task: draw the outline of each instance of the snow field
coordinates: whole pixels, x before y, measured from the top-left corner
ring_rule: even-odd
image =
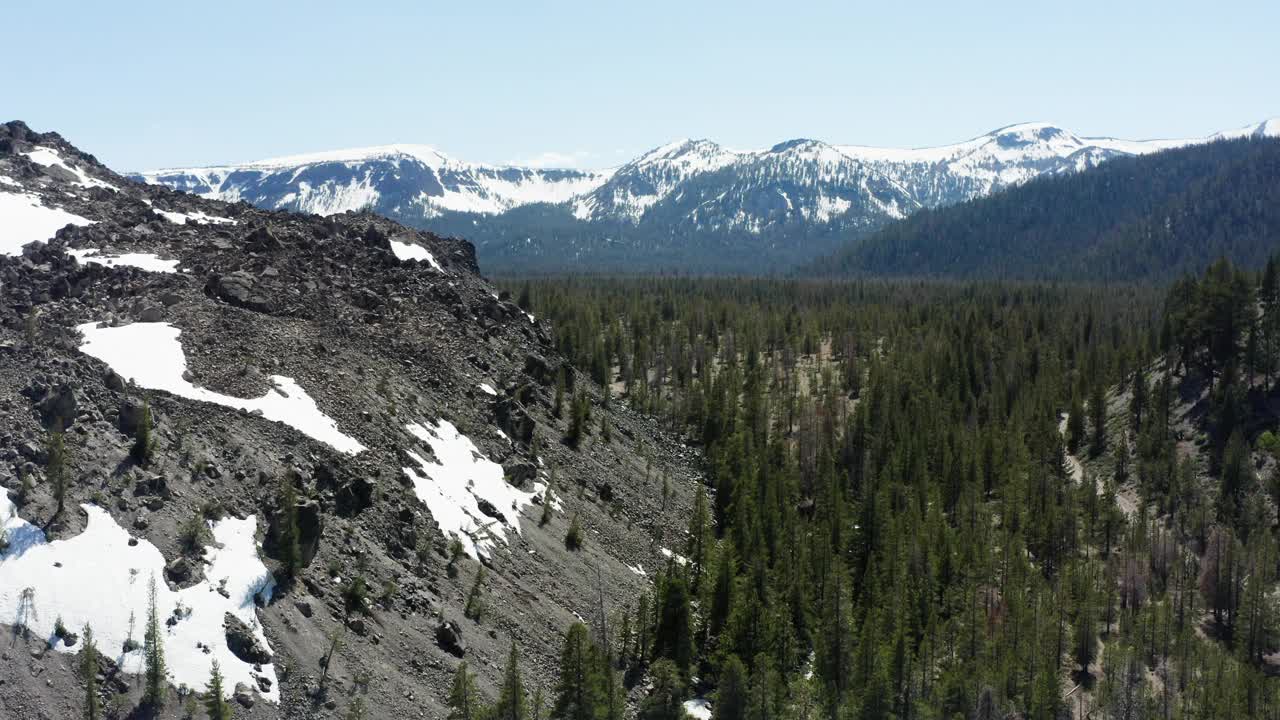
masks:
[[[257,556],[256,518],[227,518],[210,525],[214,543],[205,549],[205,579],[190,588],[172,592],[164,580],[165,558],[155,546],[144,540],[134,540],[105,510],[93,505],[81,505],[89,517],[84,532],[71,538],[48,541],[41,530],[21,519],[6,494],[0,492],[0,513],[9,543],[0,556],[0,615],[47,639],[56,651],[76,654],[83,646],[83,627],[91,625],[99,651],[117,662],[125,671],[136,675],[144,670],[142,649],[149,604],[150,579],[156,580],[157,609],[164,633],[164,650],[170,682],[202,691],[208,679],[212,661],[217,660],[225,678],[224,691],[230,696],[239,681],[258,689],[257,676],[271,680],[270,690],[259,694],[276,703],[280,698],[274,665],[266,664],[258,671],[227,649],[223,618],[229,612],[248,626],[262,648],[270,648],[256,616],[256,597],[269,602],[275,580]],[[68,630],[82,637],[70,648],[55,637],[55,624],[60,618]],[[127,639],[138,647],[125,653]]]
[[[260,413],[267,419],[287,425],[344,453],[355,454],[366,449],[360,442],[338,430],[336,421],[320,411],[315,402],[292,378],[276,375],[270,377],[273,387],[259,398],[247,399],[225,395],[194,385],[183,377],[186,367],[185,355],[179,340],[180,330],[168,323],[136,323],[116,327],[90,322],[76,327],[85,337],[79,350],[108,364],[116,373],[146,389],[163,391],[184,398]]]

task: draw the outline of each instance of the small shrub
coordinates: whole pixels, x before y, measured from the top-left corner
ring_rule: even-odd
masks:
[[[578,515],[575,513],[568,531],[564,539],[565,547],[571,551],[576,551],[581,549],[583,540],[582,535],[582,530],[579,521]]]
[[[1269,430],[1263,432],[1259,437],[1257,441],[1257,446],[1259,450],[1267,452],[1273,455],[1280,453],[1280,439]]]
[[[469,592],[464,609],[464,616],[476,622],[480,622],[484,612],[483,585],[485,578],[485,568],[480,566],[472,586]]]
[[[195,513],[188,518],[179,529],[179,540],[180,546],[184,553],[191,554],[198,553],[203,546],[209,543],[209,532],[204,517],[201,513]]]
[[[367,583],[362,576],[356,576],[342,589],[342,596],[344,603],[344,607],[347,613],[358,612],[362,614],[368,614],[368,590]]]

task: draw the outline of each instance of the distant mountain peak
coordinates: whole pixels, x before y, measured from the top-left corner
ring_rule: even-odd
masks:
[[[974,199],[1042,177],[1082,171],[1118,157],[1139,155],[1221,139],[1280,135],[1280,117],[1202,138],[1166,140],[1133,140],[1082,136],[1048,121],[1019,122],[949,145],[911,149],[837,145],[813,138],[792,138],[764,149],[736,151],[707,138],[680,138],[649,150],[615,168],[602,171],[559,170],[486,165],[458,160],[426,145],[389,145],[285,157],[233,166],[145,173],[142,178],[212,198],[247,201],[260,206],[328,214],[367,206],[398,221],[474,239],[483,256],[524,257],[543,241],[562,248],[536,252],[582,258],[596,243],[616,251],[621,244],[673,246],[677,256],[717,242],[729,253],[758,244],[816,256],[822,249],[790,246],[828,243],[852,233],[861,233],[924,208],[936,208]]]

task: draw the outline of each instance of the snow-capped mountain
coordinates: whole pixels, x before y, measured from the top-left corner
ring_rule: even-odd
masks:
[[[1280,136],[1280,118],[1198,139],[1128,140],[1106,137],[1084,137],[1049,123],[1017,123],[959,143],[932,148],[902,149],[830,144],[810,139],[789,140],[764,150],[732,150],[709,140],[680,140],[650,151],[615,169],[592,171],[498,167],[457,161],[427,147],[399,145],[289,157],[235,166],[146,172],[138,177],[212,198],[247,201],[259,206],[328,214],[368,206],[402,222],[471,238],[488,267],[633,266],[632,260],[687,265],[692,257],[714,254],[698,267],[708,270],[757,270],[763,252],[777,260],[808,259],[830,249],[833,243],[917,211],[970,200],[1046,175],[1082,171],[1107,160],[1222,139]]]
[[[371,206],[386,213],[423,220],[448,212],[499,213],[521,204],[565,201],[589,191],[608,178],[607,172],[493,166],[459,161],[423,145],[390,145],[283,157],[239,165],[150,171],[133,176],[150,183],[162,184],[208,198],[230,201],[244,200],[265,209],[285,209],[327,215]]]

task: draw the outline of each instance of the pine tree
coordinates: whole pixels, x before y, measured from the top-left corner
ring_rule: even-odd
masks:
[[[672,660],[682,673],[686,673],[692,660],[693,651],[690,621],[690,600],[685,582],[682,575],[674,574],[667,577],[661,591],[660,610],[654,640],[654,656],[660,658],[666,658]]]
[[[601,710],[602,700],[601,696],[602,684],[599,669],[599,661],[587,627],[581,622],[571,625],[566,633],[560,657],[559,674],[552,705],[552,717],[558,720],[596,720]]]
[[[571,411],[570,426],[564,441],[571,447],[577,449],[584,439],[590,410],[589,400],[584,391],[579,390],[575,395],[571,403]]]
[[[1106,408],[1104,388],[1102,382],[1095,382],[1092,387],[1089,402],[1090,426],[1092,432],[1089,451],[1091,456],[1098,457],[1106,448]]]
[[[448,720],[480,720],[484,717],[483,708],[483,702],[476,686],[474,674],[470,672],[467,662],[463,661],[459,665],[454,675],[454,679],[448,700],[449,713]]]
[[[556,375],[556,382],[553,409],[553,414],[555,418],[560,418],[562,414],[566,384],[566,373],[563,363],[559,368]]]
[[[485,580],[485,569],[482,564],[478,569],[472,585],[468,593],[464,611],[464,616],[478,623],[482,619],[485,609],[485,604],[483,596],[484,589],[483,584]]]
[[[541,513],[539,521],[539,526],[546,526],[552,519],[554,501],[555,471],[553,467],[548,478],[548,481],[543,493]]]
[[[527,720],[528,710],[527,703],[519,666],[519,651],[513,640],[499,693],[499,697],[491,713],[492,720]]]
[[[164,654],[163,639],[163,630],[157,605],[157,588],[155,576],[152,575],[149,582],[149,594],[147,623],[144,638],[144,675],[145,679],[144,700],[151,708],[161,708],[165,704],[167,684],[167,672]]]
[[[581,549],[583,542],[583,536],[578,514],[576,512],[572,519],[564,540],[564,545],[568,550],[575,551]]]
[[[663,659],[655,662],[650,672],[653,687],[647,696],[641,701],[638,714],[639,720],[684,720],[688,717],[684,710],[683,703],[685,690],[680,671],[671,661]]]
[[[83,629],[83,648],[81,652],[80,672],[85,684],[85,697],[84,716],[85,720],[98,720],[101,716],[101,705],[99,700],[97,679],[98,671],[98,651],[91,626],[86,624]]]
[[[1085,432],[1085,424],[1084,409],[1078,393],[1073,393],[1069,410],[1066,430],[1067,444],[1068,451],[1073,454],[1079,451]]]
[[[223,683],[224,681],[218,661],[214,660],[211,664],[210,675],[203,696],[203,703],[209,720],[230,720],[233,716],[232,708],[226,700]]]
[[[297,502],[297,492],[291,478],[284,476],[279,483],[276,548],[279,559],[286,578],[293,578],[301,567],[302,559],[299,541],[300,537]]]
[[[746,668],[736,655],[730,655],[721,666],[717,686],[716,699],[713,707],[712,720],[742,720],[746,718],[748,705],[748,681]]]

